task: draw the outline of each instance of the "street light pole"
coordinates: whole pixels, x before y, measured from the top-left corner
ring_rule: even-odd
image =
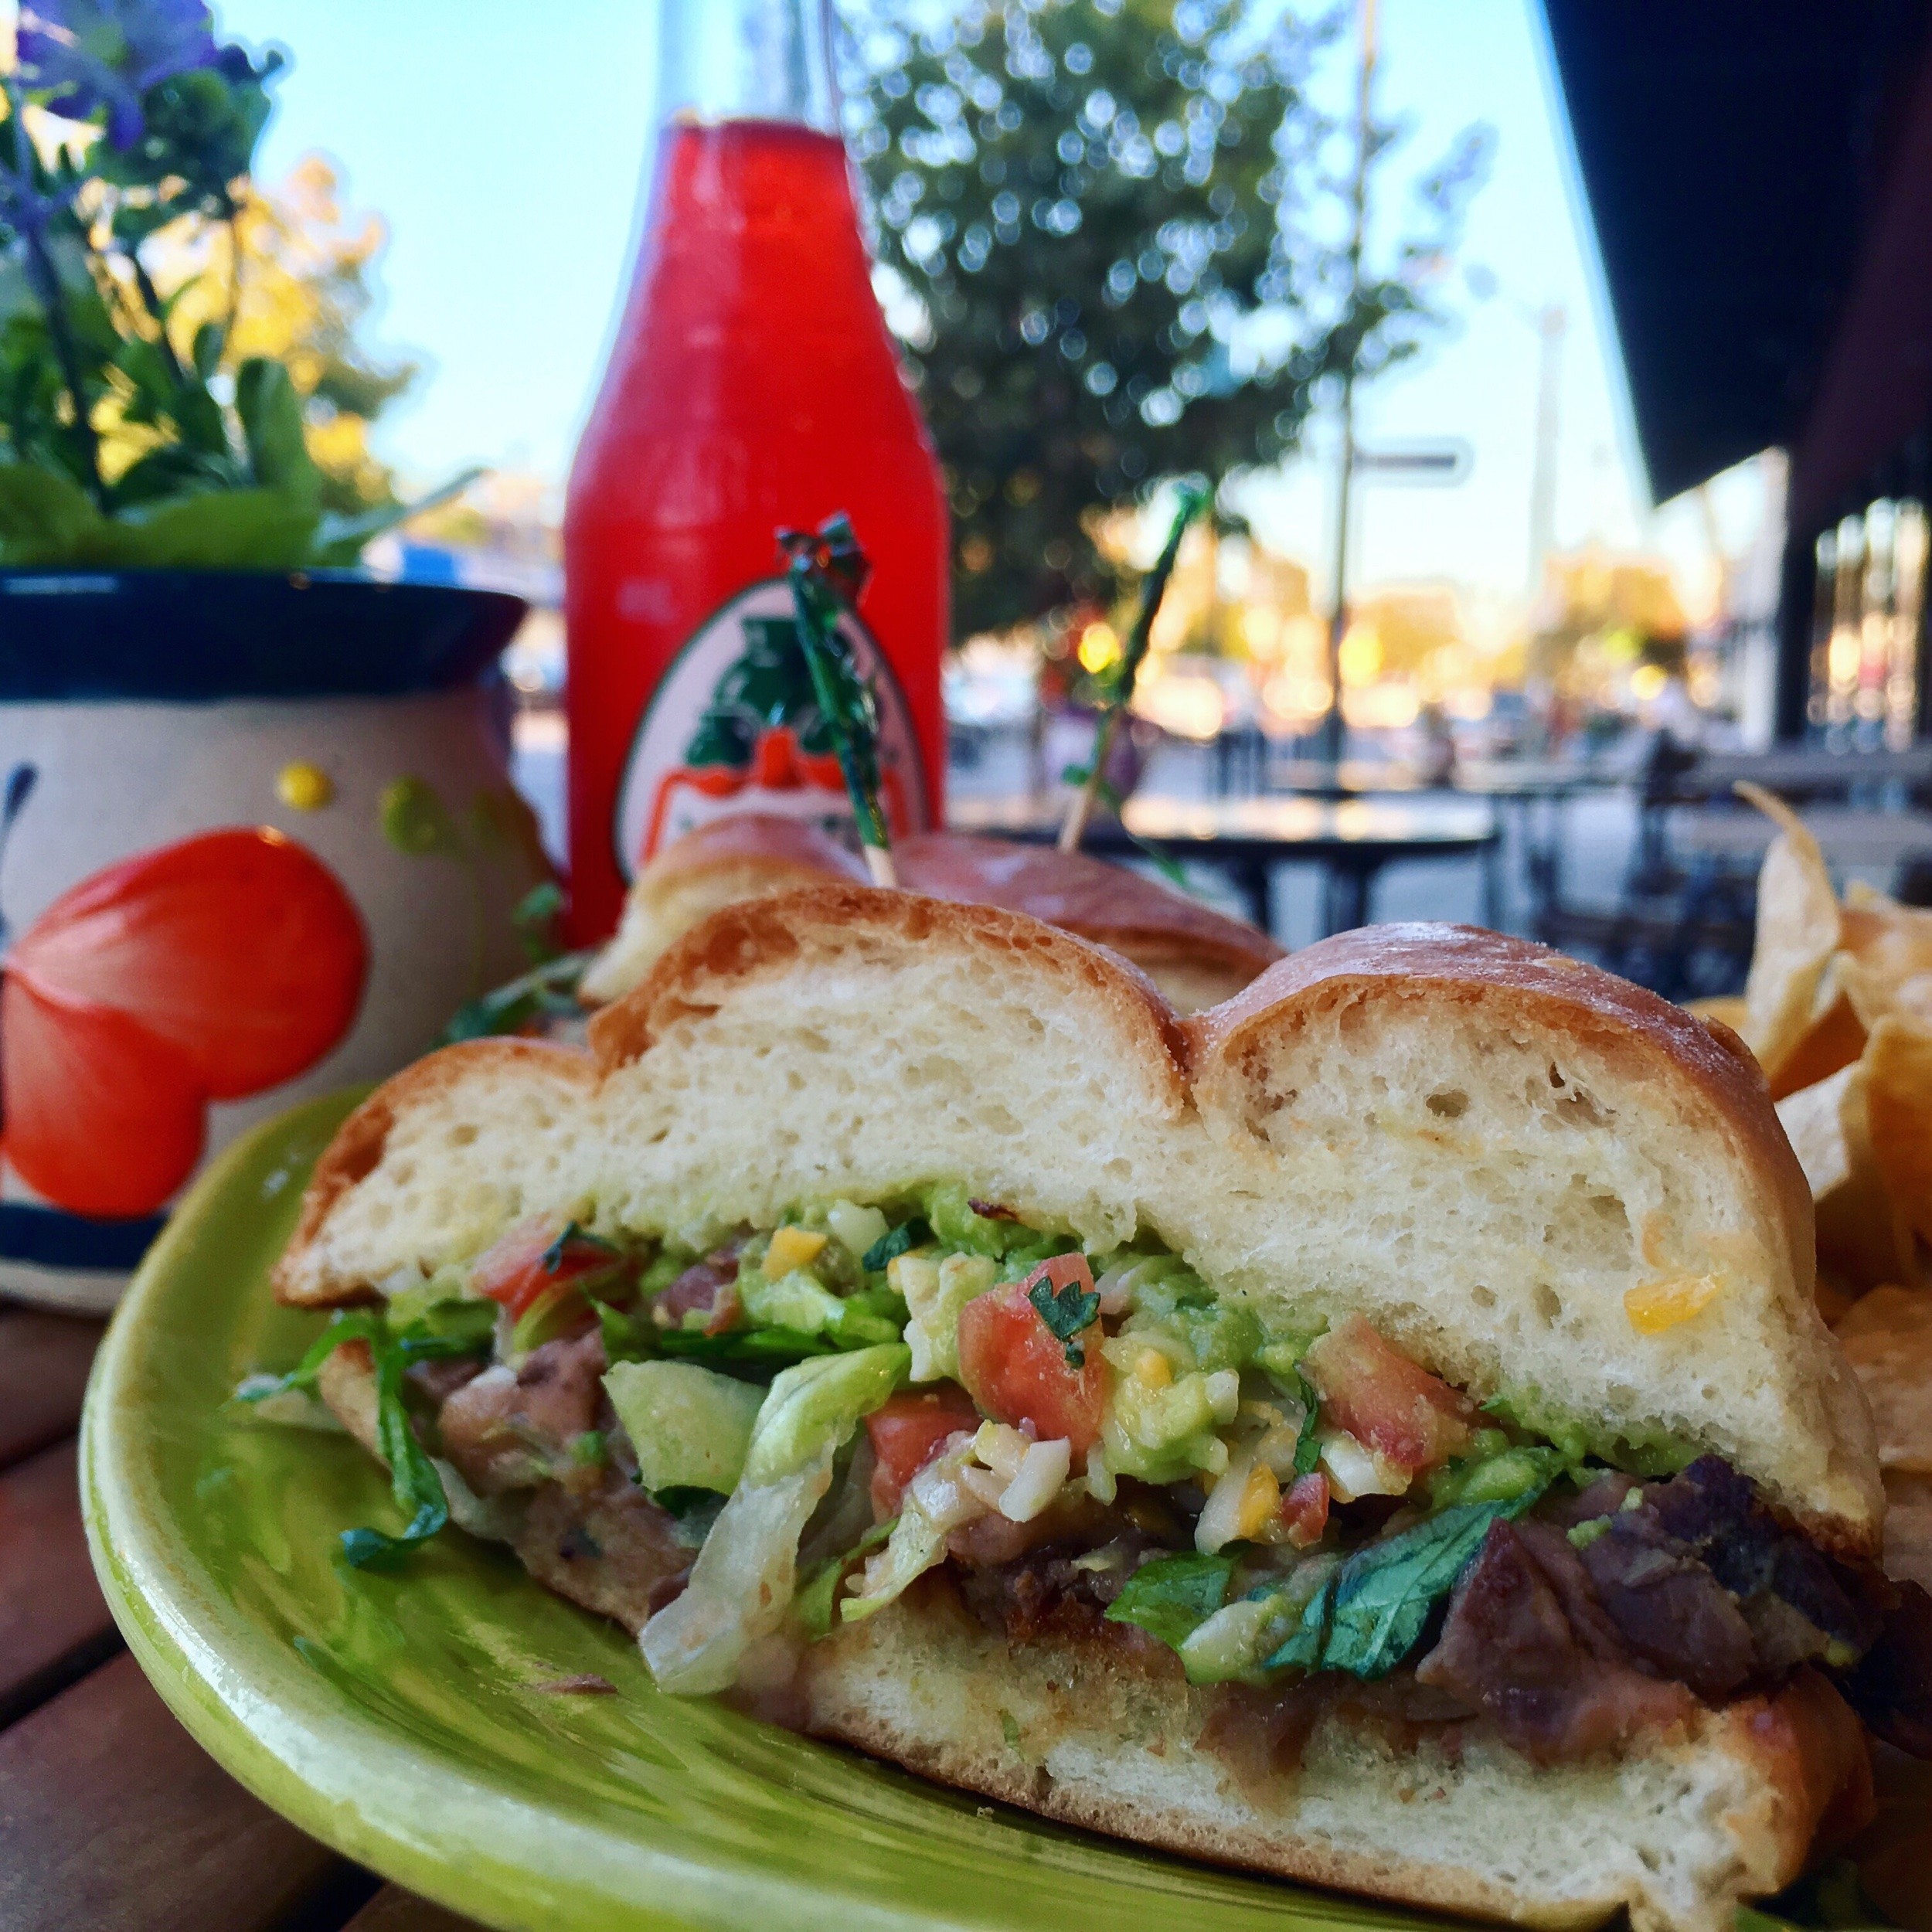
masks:
[[[1330,700],[1321,732],[1321,757],[1338,772],[1345,743],[1340,668],[1341,651],[1348,621],[1346,572],[1352,495],[1355,461],[1353,400],[1358,344],[1343,374],[1340,403],[1341,446],[1337,485],[1336,536],[1328,655]],[[1376,57],[1376,0],[1361,0],[1362,48],[1358,80],[1355,162],[1351,193],[1352,226],[1349,253],[1351,307],[1360,287],[1372,140],[1370,107],[1372,84]]]
[[[1545,566],[1553,546],[1560,426],[1561,359],[1566,325],[1566,314],[1561,304],[1550,301],[1529,316],[1539,336],[1539,378],[1534,456],[1530,497],[1529,553],[1526,591],[1532,604],[1542,591]]]

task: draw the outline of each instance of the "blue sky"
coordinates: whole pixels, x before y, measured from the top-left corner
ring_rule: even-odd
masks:
[[[262,155],[271,181],[306,151],[325,151],[343,168],[351,204],[379,211],[390,225],[378,337],[423,356],[430,372],[382,433],[382,448],[414,481],[429,481],[470,461],[563,476],[628,264],[651,114],[653,7],[635,0],[574,0],[539,9],[520,0],[218,0],[224,29],[248,41],[280,43],[294,56]],[[1628,442],[1614,348],[1546,78],[1532,0],[1383,0],[1379,107],[1413,117],[1414,130],[1392,173],[1431,160],[1470,121],[1488,121],[1498,135],[1494,172],[1472,208],[1464,259],[1493,271],[1499,292],[1486,303],[1467,299],[1458,336],[1366,396],[1362,440],[1461,436],[1475,449],[1473,473],[1454,489],[1372,488],[1359,517],[1360,580],[1445,575],[1506,591],[1524,577],[1536,383],[1536,338],[1520,311],[1553,299],[1567,310],[1556,531],[1560,543],[1662,541],[1674,551],[1696,547],[1683,511],[1651,519]],[[1326,556],[1331,505],[1316,436],[1312,456],[1254,491],[1257,524],[1278,546],[1311,562]],[[1346,88],[1345,60],[1325,84]]]

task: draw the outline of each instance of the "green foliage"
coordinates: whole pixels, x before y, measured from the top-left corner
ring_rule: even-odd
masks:
[[[265,322],[242,315],[242,267],[251,235],[287,237],[287,217],[264,203],[249,182],[253,153],[271,107],[268,88],[284,61],[205,42],[191,59],[101,120],[117,86],[109,54],[90,92],[61,101],[89,130],[54,147],[29,138],[27,109],[60,97],[60,77],[39,74],[26,60],[0,80],[0,567],[284,569],[353,564],[369,539],[423,506],[396,502],[383,472],[337,426],[352,405],[369,415],[409,380],[410,369],[383,370],[358,355],[349,336],[367,300],[359,276],[372,243],[326,247],[308,283],[279,259],[261,263],[273,310]],[[310,447],[317,435],[354,461],[319,466]],[[271,355],[250,348],[250,335],[275,336]],[[303,363],[299,387],[287,359]]]
[[[1163,477],[1199,471],[1220,479],[1292,450],[1326,382],[1348,368],[1373,375],[1415,353],[1448,319],[1426,292],[1486,151],[1478,130],[1418,185],[1413,234],[1396,247],[1389,272],[1350,273],[1338,182],[1338,130],[1311,105],[1304,84],[1336,22],[1312,27],[1251,0],[1030,0],[1001,8],[977,3],[942,26],[915,0],[850,0],[857,55],[852,136],[872,189],[881,257],[923,306],[923,325],[906,344],[952,500],[955,626],[961,634],[1009,626],[1075,600],[1111,597],[1114,573],[1096,544],[1095,516]]]

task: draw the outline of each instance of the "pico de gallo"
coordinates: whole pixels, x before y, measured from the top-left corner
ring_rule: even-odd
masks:
[[[1880,1733],[1913,1750],[1932,1745],[1932,1624],[1923,1594],[1829,1558],[1782,1522],[1728,1464],[1668,1438],[1604,1436],[1521,1389],[1483,1399],[1445,1380],[1356,1313],[1287,1331],[1151,1239],[1102,1251],[950,1184],[873,1203],[832,1199],[691,1246],[600,1226],[592,1212],[519,1222],[468,1263],[383,1283],[383,1306],[342,1314],[293,1374],[243,1389],[269,1407],[304,1401],[339,1349],[365,1351],[378,1398],[377,1440],[407,1526],[345,1536],[351,1562],[392,1562],[447,1521],[510,1541],[545,1580],[633,1624],[660,1687],[694,1693],[730,1689],[774,1645],[808,1646],[874,1617],[912,1592],[947,1590],[1015,1643],[1074,1635],[1250,1701],[1325,1685],[1394,1687],[1414,1710],[1486,1720],[1539,1760],[1580,1756],[1808,1668],[1828,1673]]]

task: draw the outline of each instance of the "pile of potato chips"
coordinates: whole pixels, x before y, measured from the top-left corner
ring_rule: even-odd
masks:
[[[1913,908],[1855,884],[1840,902],[1815,839],[1786,804],[1753,786],[1738,788],[1780,826],[1760,872],[1756,947],[1743,999],[1699,1002],[1699,1012],[1733,1025],[1763,1065],[1781,1118],[1810,1185],[1816,1209],[1819,1307],[1845,1347],[1875,1412],[1889,1498],[1886,1567],[1932,1587],[1932,1278],[1926,1243],[1932,1243],[1932,910]]]

